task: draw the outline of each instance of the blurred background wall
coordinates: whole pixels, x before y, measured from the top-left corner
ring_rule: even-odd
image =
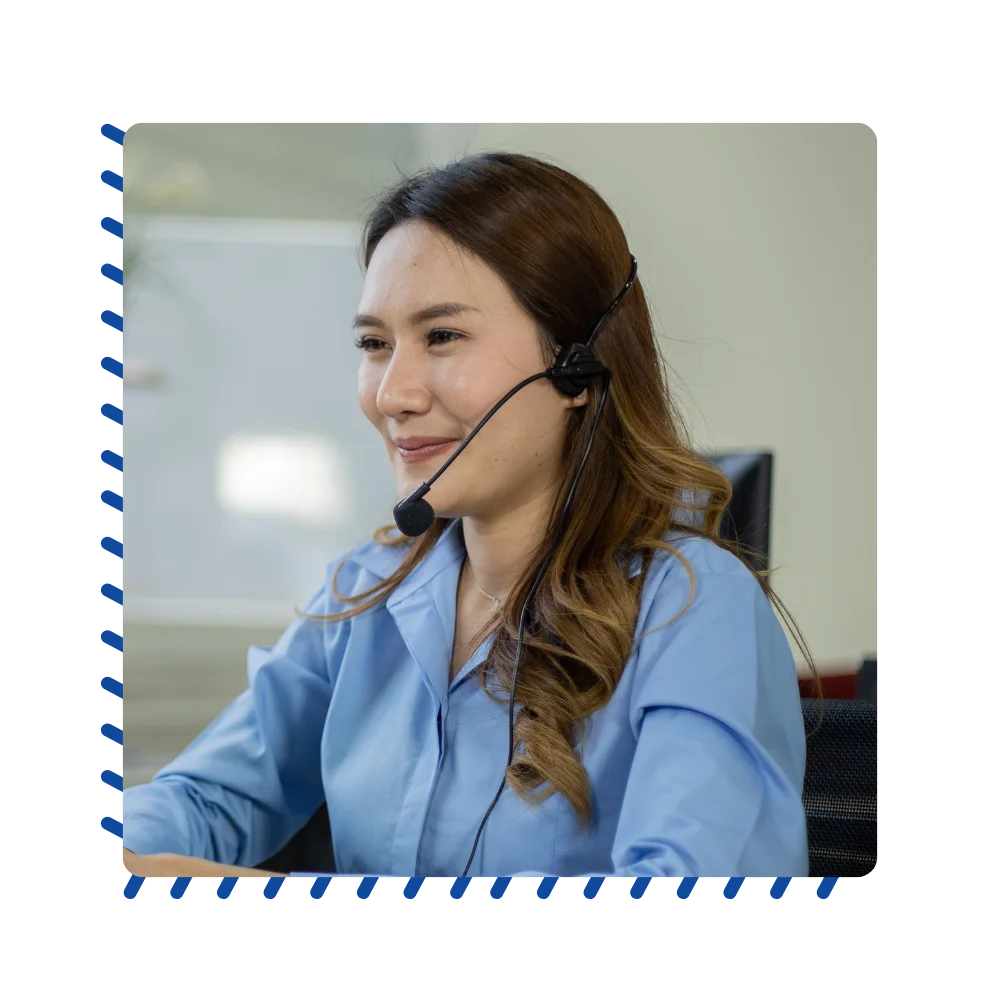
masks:
[[[245,686],[246,646],[272,643],[318,584],[327,560],[391,519],[394,490],[381,442],[357,411],[353,385],[357,359],[349,326],[363,283],[356,249],[360,219],[373,198],[402,174],[473,151],[501,148],[544,156],[581,175],[605,197],[625,226],[695,443],[702,451],[764,447],[776,454],[771,553],[777,586],[821,661],[855,661],[876,650],[875,295],[875,135],[864,125],[498,125],[494,124],[232,125],[148,125],[130,128],[125,141],[125,489],[129,500],[125,526],[125,782],[147,780]]]

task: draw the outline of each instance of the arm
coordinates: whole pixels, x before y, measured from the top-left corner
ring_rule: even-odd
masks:
[[[298,617],[272,649],[251,646],[248,657],[249,687],[208,726],[175,760],[160,771],[150,783],[124,790],[124,847],[137,855],[167,854],[189,856],[232,865],[251,866],[272,855],[301,827],[324,799],[320,762],[320,741],[337,668],[350,622],[322,623]],[[311,614],[326,614],[340,609],[332,599],[329,571],[326,582],[304,608]]]
[[[224,865],[201,859],[172,854],[138,855],[124,848],[123,859],[125,867],[131,874],[143,877],[227,876],[242,877],[276,877],[278,873],[249,868]]]
[[[696,570],[695,598],[691,607],[675,622],[641,639],[630,703],[630,719],[638,740],[611,857],[616,874],[692,876],[806,875],[808,867],[801,791],[805,764],[805,740],[794,660],[780,625],[758,583],[729,555],[712,553],[718,570]],[[671,620],[687,598],[687,575],[670,573],[654,597],[646,629]]]

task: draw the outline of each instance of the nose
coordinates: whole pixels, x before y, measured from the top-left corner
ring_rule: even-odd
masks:
[[[425,374],[419,358],[410,353],[398,343],[380,381],[376,396],[376,407],[386,418],[397,419],[425,413],[430,409],[432,397],[426,386]]]

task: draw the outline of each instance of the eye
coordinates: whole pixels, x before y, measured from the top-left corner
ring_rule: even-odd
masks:
[[[354,345],[358,348],[367,353],[372,353],[387,346],[384,341],[382,341],[369,335],[365,335],[354,340]]]
[[[437,344],[444,344],[452,342],[458,339],[464,339],[464,335],[456,331],[443,329],[434,329],[428,332],[427,337],[428,343],[432,345]]]

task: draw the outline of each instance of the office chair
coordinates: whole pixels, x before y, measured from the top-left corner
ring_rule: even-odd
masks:
[[[268,859],[255,867],[271,872],[288,873],[295,871],[335,874],[336,870],[332,845],[332,836],[325,801],[300,830],[291,838],[289,842]]]
[[[807,735],[807,760],[803,796],[807,825],[810,876],[861,877],[874,869],[877,854],[876,763],[876,708],[873,702],[802,699],[801,703]],[[325,803],[287,844],[271,858],[256,867],[272,871],[336,872],[328,817]]]
[[[810,876],[865,876],[875,867],[877,855],[877,715],[874,701],[801,699],[807,738],[807,759],[803,795],[807,824]]]
[[[859,670],[858,685],[858,699],[874,702],[877,701],[877,661],[874,657],[864,659]]]

